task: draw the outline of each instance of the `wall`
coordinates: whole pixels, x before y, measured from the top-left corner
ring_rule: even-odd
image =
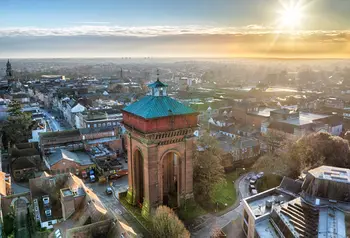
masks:
[[[57,172],[58,169],[60,171],[59,175],[60,174],[64,173],[61,171],[63,170],[65,174],[66,173],[70,172],[74,174],[76,174],[76,169],[78,169],[80,173],[81,171],[91,167],[95,166],[94,164],[90,165],[87,165],[83,166],[79,164],[72,161],[66,160],[62,160],[60,161],[52,166],[51,166],[50,170],[51,170],[53,174],[58,174]],[[67,170],[68,168],[68,172]]]
[[[152,207],[162,204],[162,187],[163,180],[162,177],[162,158],[169,152],[178,152],[180,163],[180,182],[178,183],[180,188],[179,193],[183,196],[192,196],[193,188],[193,175],[192,160],[194,145],[194,138],[189,138],[185,141],[176,143],[158,146],[154,144],[149,146],[142,143],[137,139],[130,140],[131,138],[127,136],[128,151],[129,187],[135,186],[132,169],[133,163],[133,159],[132,155],[135,151],[140,150],[144,160],[144,182],[145,191],[144,194],[145,200],[149,201]],[[137,138],[136,134],[131,135]]]
[[[54,219],[54,220],[43,222],[41,222],[41,228],[53,229],[51,228],[53,228],[53,224],[57,224],[57,219]],[[49,222],[51,222],[51,225],[49,225]]]
[[[147,120],[137,116],[124,112],[123,115],[123,122],[127,125],[136,129],[140,131],[149,133],[154,132],[160,132],[173,130],[177,129],[186,128],[196,127],[198,121],[197,114],[193,115],[185,115],[170,117],[166,117],[158,118]]]

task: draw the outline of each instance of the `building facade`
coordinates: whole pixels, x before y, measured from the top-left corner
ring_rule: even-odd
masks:
[[[181,206],[182,200],[193,197],[193,181],[192,160],[194,145],[194,138],[193,133],[197,126],[198,118],[198,114],[190,108],[167,96],[166,91],[167,86],[158,80],[154,83],[149,85],[150,91],[149,95],[123,109],[123,123],[127,131],[126,140],[126,144],[128,155],[128,175],[129,187],[127,197],[129,203],[142,207],[142,214],[147,217],[153,209],[160,205],[165,204],[171,207],[176,207]]]

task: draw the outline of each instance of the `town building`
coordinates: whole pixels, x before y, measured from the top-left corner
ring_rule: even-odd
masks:
[[[127,131],[126,138],[126,146],[128,154],[128,177],[129,189],[127,195],[127,200],[133,205],[142,207],[142,212],[143,216],[148,217],[153,210],[158,206],[164,204],[173,207],[177,207],[181,206],[183,201],[193,197],[193,178],[192,161],[194,142],[194,136],[193,134],[197,127],[198,121],[198,113],[192,109],[173,99],[166,95],[167,85],[161,82],[158,75],[158,80],[149,85],[150,94],[142,98],[123,109],[123,123]]]
[[[244,209],[242,226],[246,237],[250,238],[259,237],[263,238],[288,237],[345,237],[349,236],[350,212],[350,198],[349,194],[350,188],[350,170],[348,169],[326,166],[322,166],[317,168],[309,170],[304,177],[298,180],[294,180],[285,177],[279,186],[253,196],[243,199],[243,205]]]
[[[55,175],[56,174],[61,174],[70,173],[74,174],[78,176],[82,174],[82,172],[90,169],[95,167],[95,163],[91,159],[89,155],[84,152],[80,151],[72,152],[64,149],[60,149],[55,152],[44,157],[44,161],[51,174]]]
[[[52,132],[40,133],[39,136],[39,143],[42,154],[52,153],[59,149],[65,149],[71,151],[80,150],[84,148],[84,147],[83,143],[81,139],[81,135],[79,130],[75,129],[76,130],[72,130],[62,131]]]
[[[99,110],[90,110],[78,113],[77,112],[76,119],[76,128],[91,128],[106,127],[117,126],[122,120],[122,114],[120,110],[108,109],[101,109]]]
[[[70,174],[62,174],[53,176],[46,174],[40,177],[29,180],[29,185],[35,222],[36,221],[40,223],[41,228],[60,230],[62,237],[66,237],[66,232],[68,229],[81,227],[85,225],[94,223],[109,219],[111,218],[107,210],[97,196],[89,189],[84,185],[83,181],[74,175],[69,173]]]
[[[297,137],[300,137],[309,133],[316,132],[327,132],[333,135],[340,135],[342,131],[343,127],[342,120],[336,116],[332,115],[326,115],[304,112],[300,112],[296,110],[282,109],[278,109],[276,110],[270,111],[270,117],[268,121],[263,122],[261,126],[261,130],[262,134],[266,134],[269,131],[278,131],[284,133],[288,135],[293,135]]]
[[[13,147],[9,149],[9,155],[10,163],[12,174],[15,180],[27,180],[34,177],[37,171],[41,170],[42,166],[42,161],[40,152],[38,147],[38,143],[22,143],[13,145]]]

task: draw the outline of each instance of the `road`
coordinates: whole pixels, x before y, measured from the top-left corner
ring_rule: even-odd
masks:
[[[136,234],[149,234],[138,221],[125,209],[118,199],[118,193],[126,191],[128,188],[128,178],[129,177],[125,176],[117,180],[111,181],[114,191],[114,195],[107,195],[105,191],[106,191],[107,184],[91,183],[87,183],[86,186],[93,190],[93,191],[99,198],[104,205],[114,216],[114,217],[120,221],[126,222],[133,229]]]
[[[48,123],[51,130],[54,131],[60,131],[69,129],[71,129],[67,127],[69,126],[65,126],[60,123],[53,114],[44,109],[40,109],[42,113],[46,116],[47,119],[46,119]]]
[[[250,196],[249,189],[249,181],[245,179],[248,174],[246,174],[239,178],[240,179],[236,181],[236,186],[238,187],[240,203],[239,204],[236,208],[220,216],[210,215],[209,214],[208,219],[201,224],[201,228],[199,230],[193,231],[191,233],[193,237],[204,238],[209,238],[214,227],[222,228],[229,224],[229,223],[238,219],[242,218],[243,210],[243,205],[241,199],[245,198]],[[238,231],[234,231],[237,232],[234,237],[239,237],[238,233],[241,232],[240,230]]]

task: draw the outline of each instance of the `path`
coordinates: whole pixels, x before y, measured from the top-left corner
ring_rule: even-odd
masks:
[[[18,199],[15,203],[15,211],[16,233],[16,237],[27,238],[31,237],[30,236],[29,231],[27,225],[27,206],[26,201],[22,199]]]
[[[191,233],[193,237],[204,238],[208,237],[209,238],[212,231],[214,227],[222,228],[229,224],[232,221],[237,219],[241,217],[243,212],[243,207],[241,199],[250,196],[249,191],[249,182],[245,179],[248,174],[240,176],[235,182],[235,186],[236,190],[239,195],[236,202],[226,213],[222,215],[212,214],[205,215],[206,219],[199,226],[192,229]]]

